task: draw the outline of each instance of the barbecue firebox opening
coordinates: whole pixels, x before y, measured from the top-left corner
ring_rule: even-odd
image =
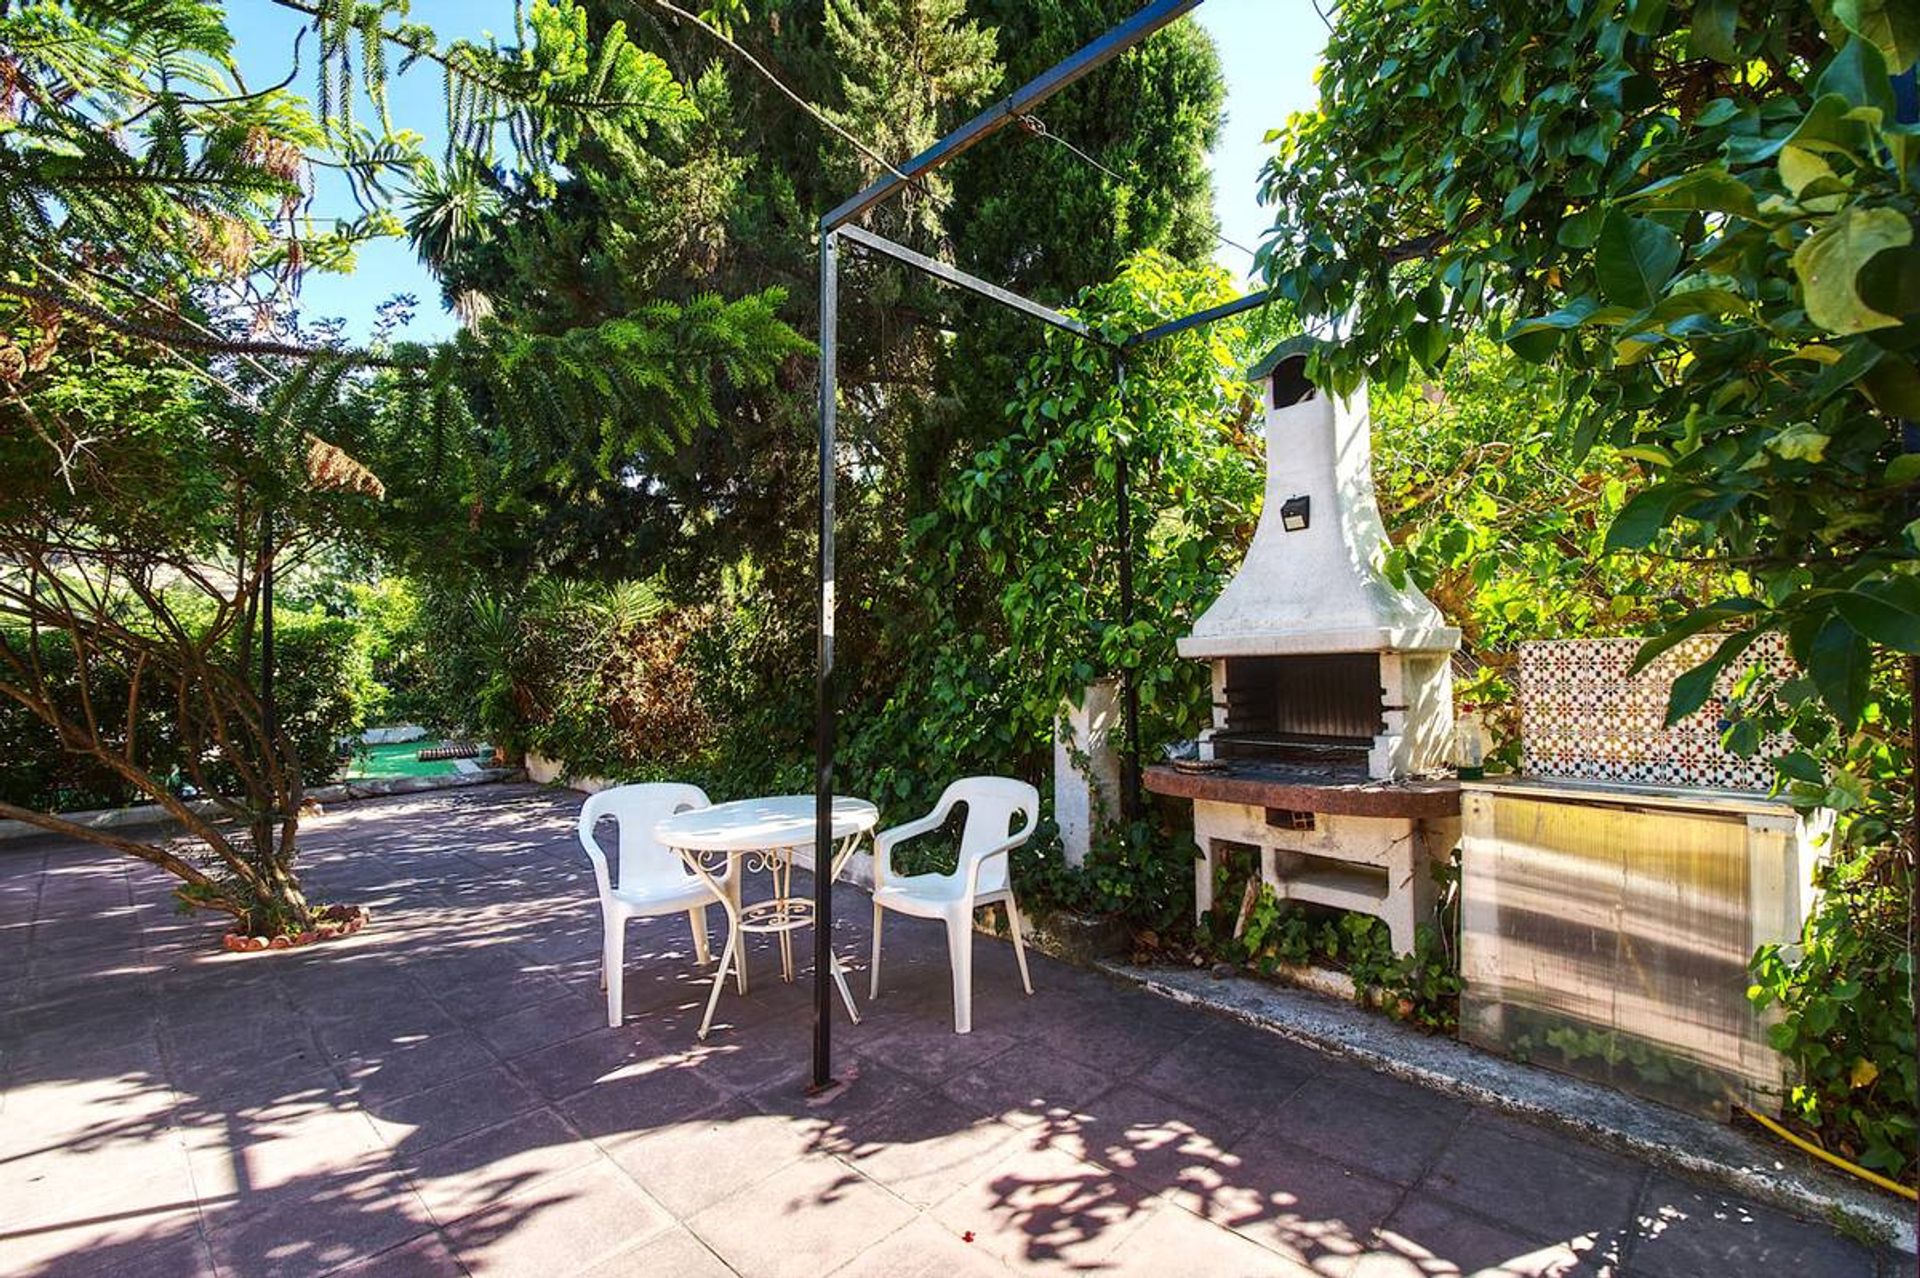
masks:
[[[1364,764],[1377,736],[1385,731],[1384,700],[1379,656],[1371,653],[1276,655],[1229,658],[1224,663],[1224,726],[1212,734],[1214,757],[1226,760],[1262,760],[1293,763]]]

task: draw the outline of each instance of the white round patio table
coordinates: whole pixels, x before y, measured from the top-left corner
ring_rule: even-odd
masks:
[[[677,851],[689,868],[705,883],[729,918],[728,935],[698,1035],[704,1040],[730,969],[736,972],[741,992],[747,991],[744,934],[767,933],[779,935],[784,979],[793,981],[792,932],[814,925],[814,901],[790,891],[794,850],[813,846],[816,829],[816,801],[813,795],[786,795],[739,800],[673,814],[656,823],[653,834],[660,843]],[[826,872],[836,879],[862,839],[878,822],[878,808],[864,800],[836,795],[831,808],[831,835],[835,848]],[[719,876],[731,861],[737,871],[771,873],[774,893],[771,898],[742,905],[724,887]],[[838,956],[830,951],[831,974],[854,1023],[860,1021]],[[731,882],[742,882],[737,872]]]

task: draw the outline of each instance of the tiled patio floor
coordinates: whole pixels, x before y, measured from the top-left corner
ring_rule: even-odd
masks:
[[[1814,1224],[1651,1173],[1638,1165],[1036,957],[1032,999],[1021,996],[1007,946],[977,939],[975,1033],[951,1035],[946,964],[937,925],[890,918],[882,998],[865,1000],[865,899],[847,888],[836,942],[857,969],[863,1025],[836,1024],[838,1059],[853,1083],[832,1103],[812,1107],[799,1092],[810,1041],[807,981],[785,985],[769,950],[756,952],[752,994],[722,998],[723,1022],[705,1046],[693,1038],[707,979],[692,963],[685,918],[635,924],[629,945],[628,1024],[609,1031],[596,985],[599,922],[568,796],[501,786],[343,807],[311,826],[306,863],[314,896],[372,904],[376,924],[360,936],[310,951],[227,957],[211,947],[218,924],[171,914],[162,876],[87,848],[0,849],[0,1274],[358,1274],[959,1275],[1018,1271],[1389,1278],[1451,1274],[1858,1275],[1903,1273],[1896,1262]]]

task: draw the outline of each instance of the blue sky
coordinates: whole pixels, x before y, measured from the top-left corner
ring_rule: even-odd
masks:
[[[1314,99],[1312,74],[1325,41],[1325,29],[1308,0],[1207,0],[1197,14],[1219,47],[1228,87],[1228,123],[1213,158],[1216,208],[1226,237],[1252,249],[1270,221],[1256,199],[1259,172],[1269,151],[1261,138],[1294,111],[1310,108]],[[440,306],[437,288],[403,242],[389,240],[365,248],[353,275],[310,274],[303,283],[302,306],[308,318],[341,317],[353,337],[365,338],[380,303],[397,294],[413,293],[420,302],[407,336],[427,340],[449,333],[454,323]],[[228,10],[241,66],[251,84],[274,82],[286,76],[303,16],[262,0],[238,0]],[[432,25],[443,39],[480,36],[489,29],[511,35],[511,0],[413,0],[410,18]],[[437,139],[443,133],[444,109],[438,68],[424,65],[397,79],[389,90],[395,123]],[[318,213],[352,212],[345,188],[323,178],[314,203]],[[1230,270],[1243,274],[1251,263],[1243,252],[1222,246],[1217,259]],[[315,42],[307,37],[298,84],[311,91]]]
[[[1327,29],[1308,0],[1208,0],[1197,12],[1197,20],[1215,37],[1228,87],[1227,124],[1212,157],[1216,207],[1224,237],[1255,249],[1272,219],[1257,202],[1258,177],[1272,149],[1262,141],[1267,131],[1279,127],[1291,113],[1311,109],[1317,98],[1312,76],[1325,44]],[[1246,255],[1224,246],[1217,257],[1223,266],[1240,274],[1251,264]]]

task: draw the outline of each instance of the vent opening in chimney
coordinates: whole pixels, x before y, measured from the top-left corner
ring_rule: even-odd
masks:
[[[1303,354],[1284,359],[1276,366],[1272,374],[1272,384],[1275,408],[1284,408],[1306,401],[1316,394],[1316,388],[1306,375],[1307,357]]]

